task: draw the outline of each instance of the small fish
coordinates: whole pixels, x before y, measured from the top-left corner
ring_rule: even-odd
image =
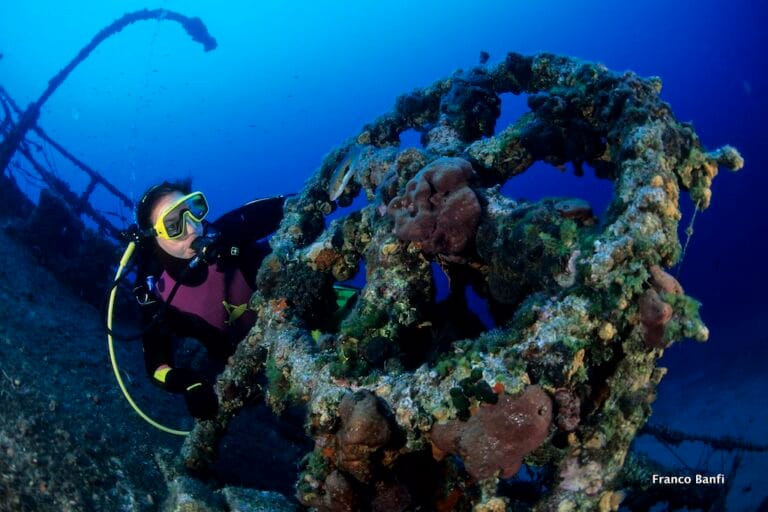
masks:
[[[331,201],[335,200],[341,195],[356,171],[354,164],[357,160],[360,154],[362,146],[356,144],[349,149],[346,155],[334,170],[330,179],[328,189],[328,193]]]
[[[223,304],[225,310],[228,315],[228,319],[224,322],[228,325],[233,325],[237,319],[239,319],[249,308],[249,303],[244,303],[240,305],[234,305],[230,304],[225,301],[222,301],[222,306]]]

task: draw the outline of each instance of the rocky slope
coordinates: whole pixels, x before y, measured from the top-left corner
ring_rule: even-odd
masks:
[[[260,503],[268,510],[291,509],[292,505],[280,494],[227,487],[217,492],[187,478],[174,479],[170,469],[183,439],[157,431],[140,419],[130,408],[116,384],[109,361],[101,312],[76,296],[36,262],[38,258],[4,229],[0,229],[0,511],[132,511],[177,510],[185,503],[198,503],[203,511],[206,502],[226,510],[257,510]],[[242,417],[258,435],[245,436],[245,442],[223,443],[221,464],[213,471],[211,487],[246,485],[292,495],[296,458],[302,455],[300,435],[286,444],[286,436],[297,436],[297,430],[279,424],[262,408],[250,408]],[[139,342],[117,342],[116,348],[122,374],[135,400],[152,416],[171,427],[188,429],[192,426],[181,399],[154,388],[144,376]],[[123,331],[134,332],[136,326],[123,326]]]

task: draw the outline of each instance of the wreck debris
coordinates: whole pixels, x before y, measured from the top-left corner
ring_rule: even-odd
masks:
[[[737,437],[729,436],[718,437],[703,435],[697,435],[674,430],[664,426],[648,423],[641,429],[640,434],[650,435],[665,443],[672,445],[678,445],[684,442],[700,442],[708,445],[717,450],[738,451],[757,451],[768,452],[768,444],[758,444],[746,441]]]
[[[31,143],[25,141],[19,146],[18,150],[31,165],[49,191],[55,193],[69,208],[74,215],[87,215],[99,226],[100,230],[115,240],[119,240],[119,229],[100,212],[93,208],[90,202],[90,197],[98,185],[102,186],[113,196],[124,205],[129,208],[133,207],[132,201],[98,172],[89,167],[48,136],[39,126],[33,124],[32,129],[41,138],[88,175],[89,182],[84,191],[79,195],[73,192],[65,181],[60,178],[50,169],[36,159],[28,147]],[[9,105],[7,119],[11,125],[11,108],[17,115],[22,116],[22,112],[7,92],[0,86],[0,101],[4,105]],[[16,189],[18,188],[11,173],[0,178],[6,187]],[[0,146],[7,144],[7,133],[2,133],[3,139]],[[17,190],[13,195],[20,197],[25,197],[21,191]],[[23,213],[19,212],[20,216],[24,217]]]
[[[498,478],[513,475],[522,464],[543,468],[536,510],[617,509],[623,495],[613,490],[632,441],[649,417],[656,388],[665,371],[655,366],[665,347],[684,336],[705,340],[708,332],[698,316],[698,304],[661,270],[679,261],[679,193],[682,188],[704,210],[710,205],[712,181],[720,165],[735,170],[744,166],[739,153],[728,146],[707,153],[690,125],[677,122],[668,105],[659,99],[660,80],[611,71],[601,65],[548,54],[525,57],[511,52],[500,65],[475,67],[398,98],[393,109],[328,155],[300,195],[287,200],[283,224],[270,242],[274,253],[262,264],[252,305],[259,313],[255,326],[218,382],[223,413],[214,421],[197,424],[182,453],[188,467],[207,465],[232,414],[246,402],[263,366],[270,380],[266,400],[277,412],[293,401],[307,405],[308,432],[317,442],[299,480],[299,498],[320,510],[350,510],[362,503],[388,503],[392,511],[410,507],[501,510],[517,498],[498,494]],[[592,168],[600,178],[615,180],[615,196],[599,225],[588,205],[570,197],[527,203],[502,197],[497,188],[538,161]],[[486,299],[499,327],[469,339],[446,338],[434,303],[433,262]],[[367,280],[350,315],[336,328],[322,324],[335,281],[351,278],[363,263]],[[527,94],[530,111],[508,127],[496,131],[501,93]],[[428,461],[438,478],[417,495],[402,467],[404,460]],[[364,190],[368,205],[326,225],[325,217]],[[360,153],[344,187],[333,186],[341,161],[359,146]],[[401,133],[409,128],[421,132],[423,148],[398,149]],[[497,412],[508,411],[534,434],[522,440]],[[462,214],[443,225],[442,212],[457,190]],[[353,444],[349,424],[367,425],[373,440]],[[450,169],[447,195],[434,174],[442,168]],[[496,460],[489,439],[504,445],[504,463]],[[319,344],[309,332],[321,327],[325,332]],[[453,453],[458,456],[435,461],[434,454]]]

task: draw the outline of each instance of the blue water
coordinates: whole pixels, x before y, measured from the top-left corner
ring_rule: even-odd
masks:
[[[125,12],[145,7],[162,7],[201,17],[220,46],[207,54],[174,23],[149,21],[133,25],[101,46],[46,103],[39,122],[51,136],[135,199],[146,187],[162,179],[192,176],[196,187],[207,193],[215,216],[253,198],[299,190],[331,148],[392,107],[396,96],[477,63],[481,49],[490,53],[492,65],[511,50],[524,54],[546,51],[601,62],[616,70],[632,70],[643,76],[659,75],[664,82],[662,94],[680,120],[692,121],[703,143],[711,149],[727,143],[738,147],[747,164],[739,174],[724,173],[715,180],[712,207],[698,215],[680,278],[686,292],[705,303],[701,313],[712,334],[706,345],[685,342],[669,350],[663,361],[673,376],[696,370],[712,372],[750,353],[765,358],[768,336],[761,323],[768,310],[765,288],[768,283],[768,218],[765,197],[768,181],[764,120],[768,119],[766,9],[756,1],[539,1],[415,2],[241,2],[182,1],[61,2],[55,1],[0,2],[0,82],[23,106],[38,97],[51,77],[99,30]],[[610,183],[587,177],[580,179],[545,166],[518,179],[508,192],[532,199],[549,195],[578,195],[603,206],[611,195]],[[524,99],[505,95],[501,128],[525,108]],[[81,187],[86,185],[63,158],[51,156],[61,176]],[[100,208],[121,212],[114,199],[96,197]],[[687,224],[693,207],[684,193],[681,202]]]

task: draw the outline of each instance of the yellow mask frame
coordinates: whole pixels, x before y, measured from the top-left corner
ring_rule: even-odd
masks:
[[[209,210],[207,201],[203,193],[199,191],[195,191],[176,200],[162,211],[159,216],[153,227],[155,235],[166,240],[172,240],[183,236],[185,232],[186,220],[188,218],[200,223],[206,216]]]

